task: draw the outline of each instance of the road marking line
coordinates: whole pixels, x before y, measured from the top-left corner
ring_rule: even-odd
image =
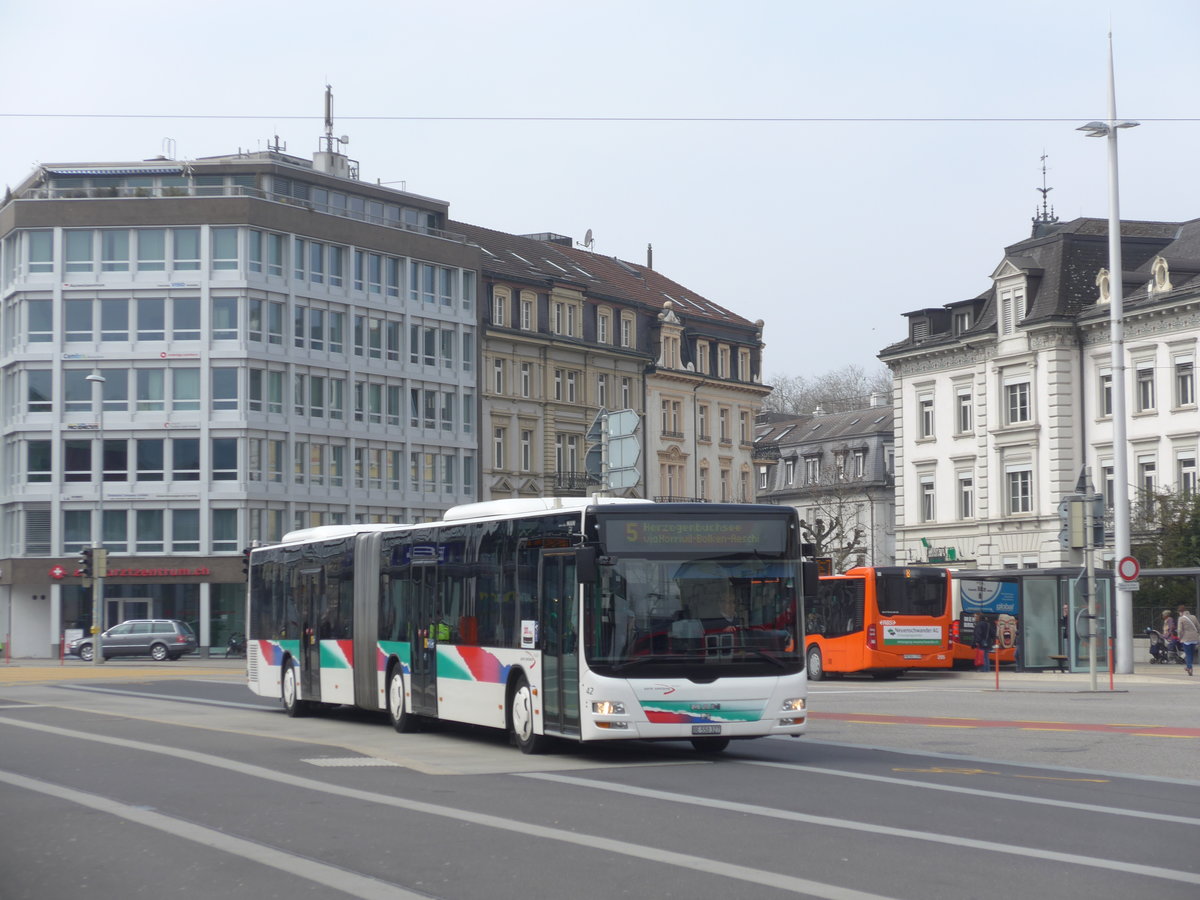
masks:
[[[724,810],[832,828],[856,831],[877,835],[881,834],[948,845],[964,849],[970,848],[1065,863],[1200,885],[1200,873],[1189,872],[1029,847],[972,839],[961,835],[943,834],[887,826],[880,823],[860,822],[696,796],[612,783],[601,783],[571,776],[548,773],[522,773],[521,777],[571,784],[592,789],[684,804]],[[912,782],[922,787],[928,786],[917,782]]]
[[[342,868],[321,863],[307,857],[291,854],[262,843],[235,837],[229,834],[139,807],[130,806],[109,798],[0,770],[0,781],[116,816],[138,825],[153,829],[279,870],[338,891],[368,900],[428,900],[428,895],[411,892],[395,885]]]
[[[172,696],[141,691],[131,691],[75,684],[67,685],[60,685],[61,689],[78,691],[108,694],[117,696],[193,704],[257,710],[272,709],[271,705]]]
[[[598,853],[608,852],[649,861],[657,865],[669,864],[694,872],[703,872],[826,900],[893,900],[887,897],[788,875],[638,844],[461,809],[338,786],[200,752],[145,743],[121,738],[90,734],[68,729],[0,717],[0,723],[75,739],[169,756],[311,791],[318,791],[344,798],[407,810],[498,830],[510,835],[515,830],[533,839],[540,838],[583,847]],[[109,803],[108,799],[98,798],[100,803]]]
[[[923,781],[860,773],[796,764],[765,761],[741,760],[739,764],[785,769],[824,775],[919,788],[1038,805],[1134,818],[1170,822],[1191,826],[1200,826],[1200,818],[1137,810],[1130,810],[1106,806],[1001,792],[961,786],[939,784]],[[991,763],[999,766],[1006,763]]]

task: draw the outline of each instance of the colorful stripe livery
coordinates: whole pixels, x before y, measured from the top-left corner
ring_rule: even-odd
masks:
[[[392,656],[396,656],[401,665],[404,675],[411,675],[411,644],[407,642],[381,641],[377,645],[377,670],[381,675],[386,672],[388,659]]]
[[[319,665],[322,670],[351,669],[353,656],[353,640],[323,640],[319,642],[320,656]]]
[[[438,678],[442,678],[494,684],[506,684],[512,666],[501,662],[495,654],[482,648],[470,646],[438,646]]]
[[[257,643],[261,657],[268,666],[281,667],[285,654],[289,654],[298,659],[300,642],[296,640],[286,640],[276,641],[259,639]]]
[[[760,701],[707,703],[692,701],[655,701],[642,703],[642,709],[648,721],[657,724],[727,724],[760,721],[766,704]]]

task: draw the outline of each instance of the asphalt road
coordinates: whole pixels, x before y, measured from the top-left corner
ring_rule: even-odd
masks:
[[[813,684],[810,735],[737,743],[720,759],[699,758],[686,744],[563,746],[547,756],[525,757],[493,731],[457,727],[397,736],[380,717],[346,709],[295,720],[242,685],[235,665],[184,663],[0,668],[0,898],[192,896],[201,890],[222,897],[545,898],[690,897],[1095,898],[1200,897],[1200,688],[1175,672],[1125,677],[1114,691],[1091,692],[1078,676],[1004,676],[999,692],[985,675],[946,675],[885,682],[850,679]]]

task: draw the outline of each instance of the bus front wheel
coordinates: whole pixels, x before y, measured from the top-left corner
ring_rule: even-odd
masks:
[[[411,733],[418,730],[418,724],[414,715],[407,712],[405,706],[404,683],[402,668],[398,665],[390,673],[387,693],[389,717],[395,730],[399,733]]]
[[[524,754],[537,754],[544,753],[548,747],[548,737],[535,733],[534,718],[535,700],[527,679],[523,675],[516,684],[510,707],[510,727],[516,743]]]
[[[808,679],[811,681],[820,681],[824,676],[823,661],[820,649],[814,645],[808,649],[807,656],[807,663]]]
[[[289,717],[297,717],[307,715],[309,702],[298,699],[297,667],[290,659],[285,665],[282,678],[282,702]]]

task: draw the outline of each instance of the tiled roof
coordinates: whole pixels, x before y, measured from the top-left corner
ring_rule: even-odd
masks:
[[[701,318],[742,327],[754,327],[753,323],[648,267],[595,253],[555,241],[510,234],[460,222],[447,223],[448,230],[466,235],[467,239],[483,248],[483,268],[495,276],[527,281],[572,284],[592,294],[618,300],[639,303],[654,308],[663,308],[669,299],[680,315],[688,319]]]

